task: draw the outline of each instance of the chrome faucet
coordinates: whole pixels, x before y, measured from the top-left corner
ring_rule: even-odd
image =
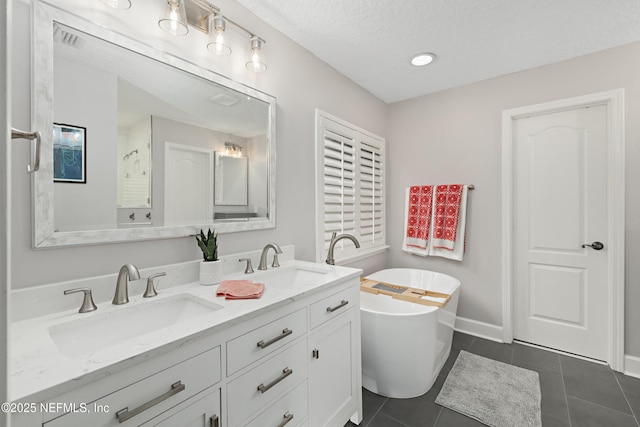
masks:
[[[258,270],[267,270],[267,256],[268,250],[272,248],[275,252],[272,267],[280,267],[277,255],[282,254],[282,250],[277,244],[273,243],[268,243],[263,249],[260,259]]]
[[[128,295],[128,280],[136,280],[140,279],[140,275],[139,271],[135,265],[131,264],[127,264],[122,266],[120,270],[118,275],[115,294],[113,299],[112,304],[118,305],[125,304],[129,302]]]
[[[349,234],[343,234],[337,235],[337,233],[333,232],[329,246],[327,258],[326,263],[331,265],[335,265],[334,252],[334,248],[337,242],[342,239],[346,238],[351,240],[354,244],[356,248],[360,248],[359,242],[353,235]]]

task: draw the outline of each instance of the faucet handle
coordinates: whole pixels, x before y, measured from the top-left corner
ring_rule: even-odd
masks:
[[[73,289],[69,289],[64,291],[64,295],[70,295],[68,294],[83,292],[84,296],[82,304],[78,312],[83,313],[89,312],[97,310],[97,308],[92,298],[92,292],[90,288],[75,288]]]
[[[274,253],[273,264],[272,262],[272,267],[280,267],[280,265],[278,259],[278,253]]]
[[[153,297],[157,295],[157,292],[154,286],[154,279],[158,277],[165,276],[166,276],[166,272],[161,272],[152,275],[148,277],[147,281],[147,285],[143,298],[148,298]]]
[[[244,272],[245,274],[249,274],[254,273],[253,267],[252,266],[252,262],[250,258],[241,258],[243,259],[239,259],[239,262],[246,262],[246,267]]]

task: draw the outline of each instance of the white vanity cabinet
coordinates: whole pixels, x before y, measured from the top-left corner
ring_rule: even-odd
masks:
[[[132,383],[135,374],[130,371],[119,372],[107,381],[101,380],[43,403],[51,408],[51,412],[45,415],[44,427],[80,427],[135,426],[144,425],[152,419],[197,395],[220,381],[220,346],[218,346]],[[219,414],[220,401],[219,396],[217,401],[207,400],[208,408],[212,415]],[[65,409],[72,411],[51,420],[46,419],[64,413]],[[92,396],[104,395],[96,400]]]
[[[359,287],[345,289],[311,305],[311,331],[310,335],[311,359],[309,371],[310,414],[309,415],[309,426],[343,426],[355,411],[362,415],[361,400],[361,373]]]
[[[43,404],[66,404],[71,406],[12,418],[13,427],[137,426],[188,427],[281,427],[285,426],[342,427],[350,419],[357,423],[362,419],[359,289],[359,279],[352,274],[315,287],[301,285],[299,290],[287,294],[274,288],[270,297],[266,291],[262,298],[273,298],[274,302],[255,310],[252,301],[227,301],[234,311],[247,307],[243,316],[228,319],[183,340],[165,344],[173,349],[138,356],[124,367],[113,365],[92,373],[86,378],[77,378],[85,383],[74,388],[73,381],[68,381],[51,390]],[[38,400],[26,398],[23,402]]]
[[[355,413],[359,423],[361,416],[361,376],[359,282],[355,279],[347,281],[291,303],[284,308],[260,317],[250,322],[256,328],[240,334],[227,342],[227,411],[224,418],[227,427],[244,426],[259,427],[302,426],[320,427],[333,426],[342,427]]]
[[[184,402],[180,405],[164,414],[153,419],[146,423],[142,424],[143,427],[220,427],[220,389],[215,389],[211,391],[202,392],[203,397],[199,395]]]
[[[307,361],[305,356],[307,352],[307,344],[306,339],[298,342],[293,346],[269,358],[254,368],[228,383],[227,389],[228,409],[228,426],[242,425],[246,418],[261,408],[266,406],[293,386],[304,380],[307,376]]]

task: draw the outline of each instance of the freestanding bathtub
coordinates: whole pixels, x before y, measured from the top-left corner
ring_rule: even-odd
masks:
[[[430,290],[452,295],[450,300],[444,308],[401,301],[382,294],[377,295],[361,292],[362,352],[362,381],[365,388],[377,394],[394,398],[409,398],[422,395],[430,389],[450,354],[458,300],[460,283],[458,279],[447,275],[430,271],[417,269],[394,268],[379,271],[367,276],[368,279],[399,285]]]

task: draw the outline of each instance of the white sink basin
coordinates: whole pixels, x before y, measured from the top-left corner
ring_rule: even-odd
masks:
[[[181,294],[154,301],[145,301],[130,307],[124,307],[86,318],[79,317],[75,320],[48,327],[49,334],[60,352],[66,356],[72,357],[98,350],[149,333],[219,310],[222,306],[208,302],[189,294]]]
[[[298,286],[318,283],[318,281],[325,281],[328,274],[331,270],[322,266],[305,268],[301,266],[289,266],[270,269],[266,271],[259,272],[252,277],[249,278],[255,282],[265,283],[265,287],[283,288],[289,288]]]

